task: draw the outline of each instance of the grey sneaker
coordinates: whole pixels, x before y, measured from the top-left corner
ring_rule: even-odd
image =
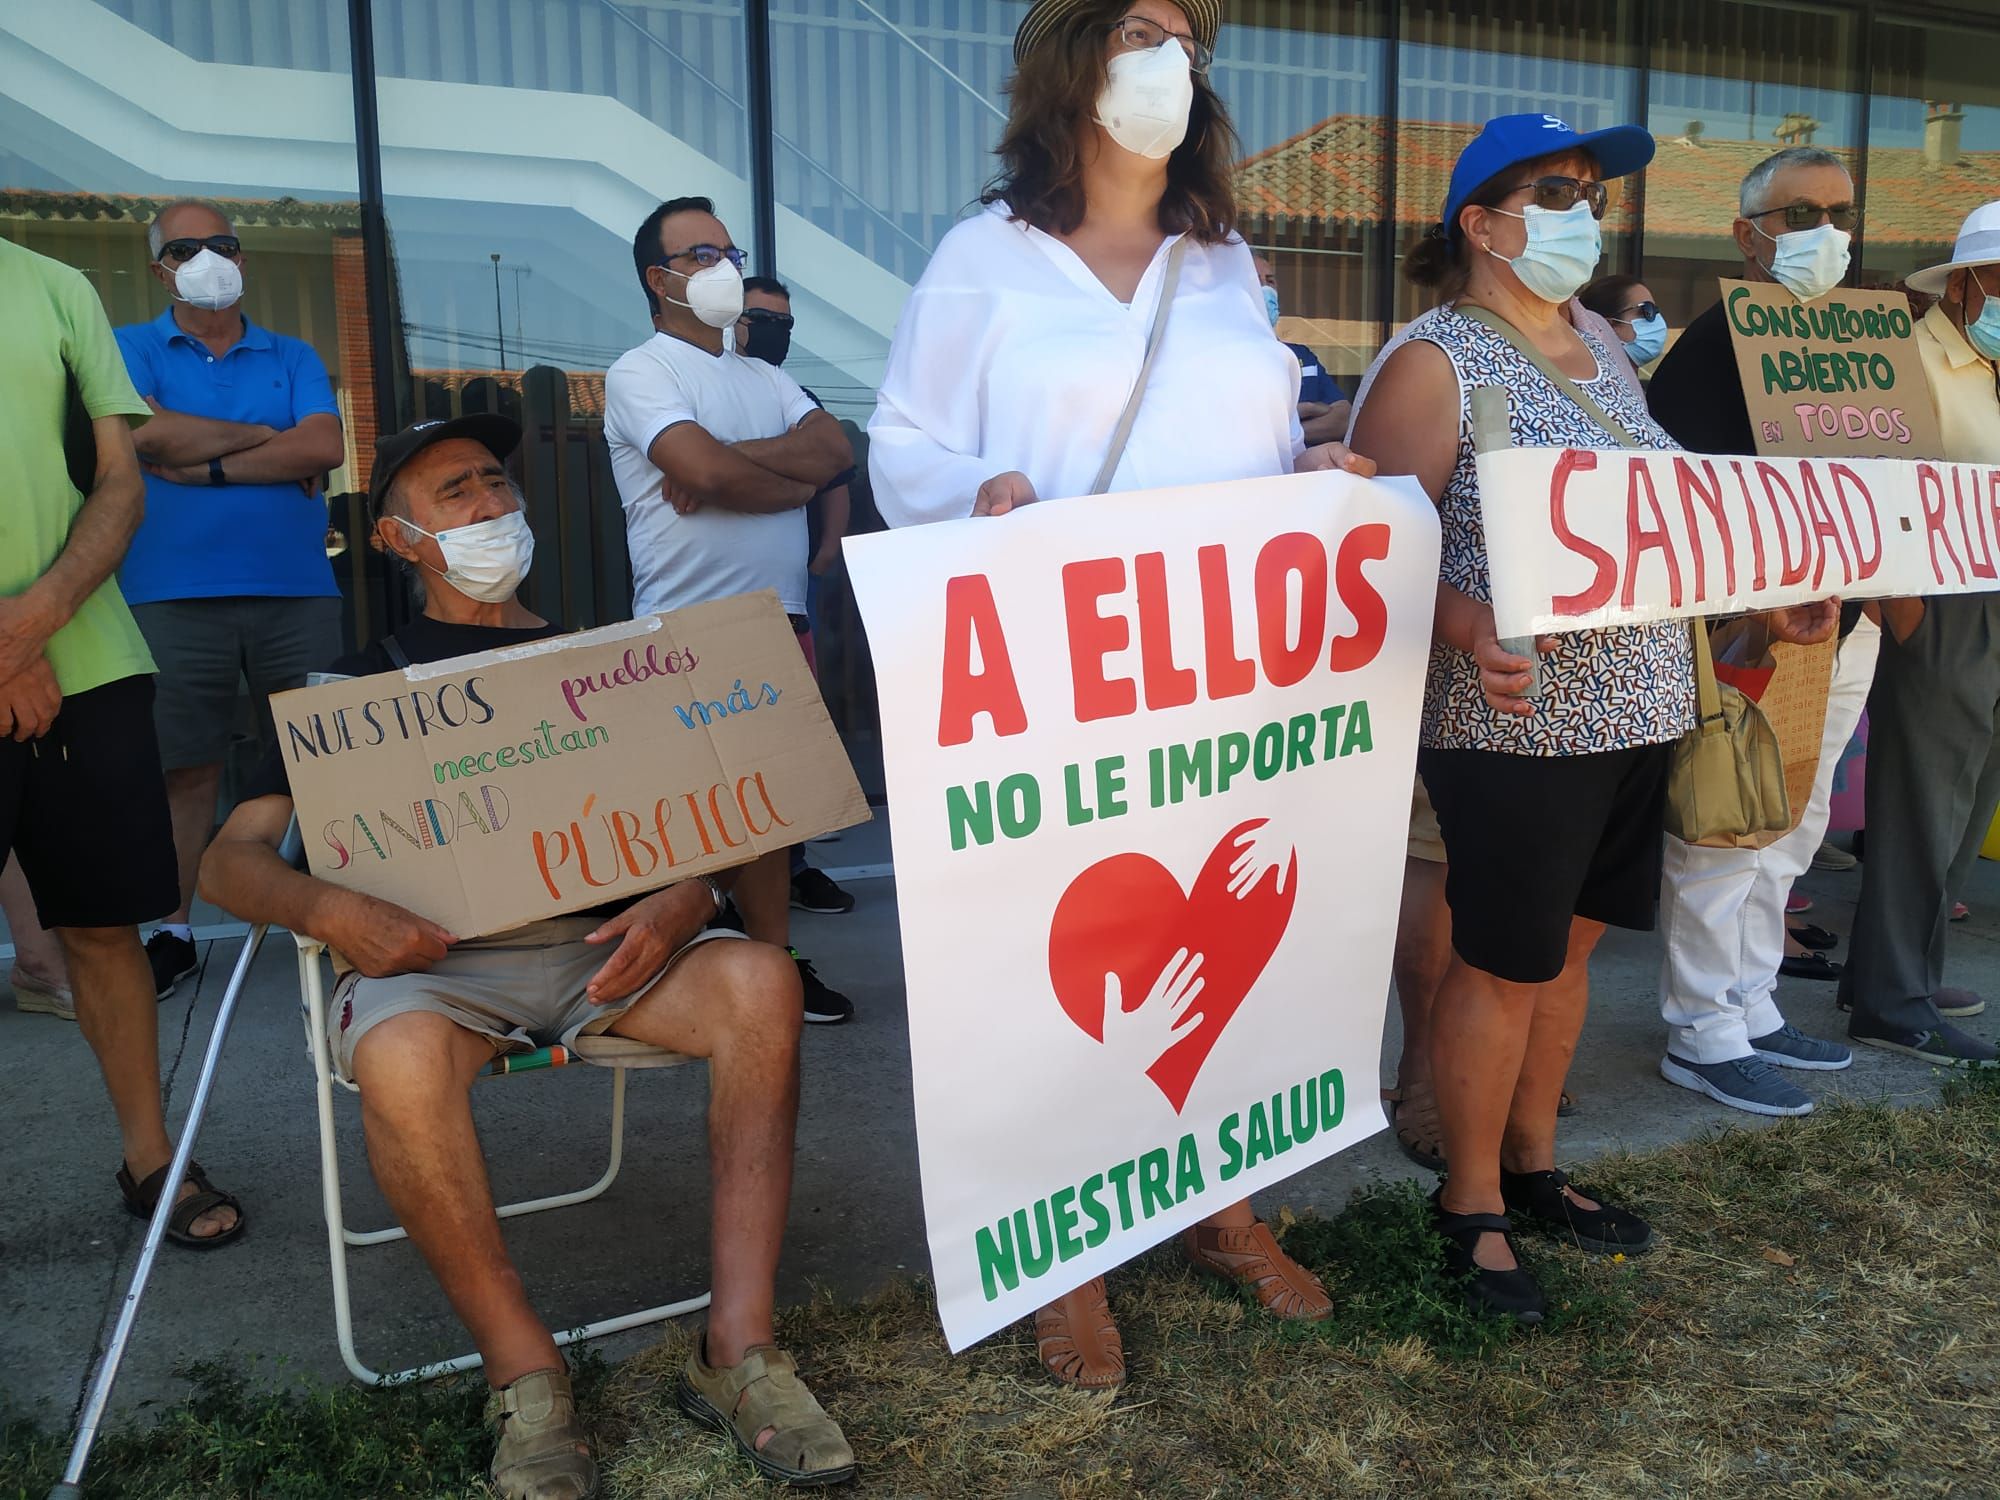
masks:
[[[1859,862],[1856,856],[1840,848],[1829,840],[1823,841],[1811,860],[1812,868],[1828,871],[1847,871],[1855,869]]]
[[[1751,1039],[1751,1046],[1761,1058],[1780,1067],[1820,1071],[1836,1071],[1849,1067],[1853,1060],[1851,1050],[1846,1046],[1807,1035],[1790,1023],[1765,1036]]]
[[[1813,1111],[1814,1101],[1785,1078],[1759,1055],[1707,1065],[1687,1061],[1667,1053],[1660,1064],[1661,1075],[1670,1082],[1709,1096],[1720,1103],[1756,1114],[1771,1116],[1801,1116]]]
[[[1857,1017],[1850,1025],[1850,1036],[1853,1040],[1941,1065],[1987,1068],[2000,1067],[2000,1048],[1947,1023],[1941,1023],[1936,1029],[1907,1031]]]

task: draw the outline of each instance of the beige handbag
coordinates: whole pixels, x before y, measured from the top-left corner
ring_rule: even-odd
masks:
[[[1690,621],[1699,716],[1697,726],[1673,745],[1667,785],[1665,830],[1687,843],[1723,847],[1762,847],[1787,834],[1793,824],[1779,741],[1762,709],[1735,687],[1717,682],[1705,620]],[[1509,323],[1485,307],[1459,307],[1460,313],[1505,337],[1553,383],[1626,448],[1645,448],[1627,428],[1564,374]]]

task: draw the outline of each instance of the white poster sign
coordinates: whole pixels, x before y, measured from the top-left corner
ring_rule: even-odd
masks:
[[[1192,1223],[1383,1128],[1375,1090],[1439,555],[1436,512],[1416,491],[1333,473],[1036,504],[1011,514],[849,539],[847,554],[878,677],[909,1005],[915,1103],[927,1224],[943,1328],[956,1351]]]
[[[1784,606],[1834,596],[1858,599],[1979,592],[2000,589],[2000,466],[1886,459],[1706,456],[1688,453],[1509,448],[1479,455],[1478,466],[1496,626],[1502,638]]]

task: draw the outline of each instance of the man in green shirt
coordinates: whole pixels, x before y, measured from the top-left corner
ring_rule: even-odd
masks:
[[[148,1215],[162,1190],[172,1153],[161,1106],[155,990],[136,925],[172,911],[179,897],[170,823],[151,710],[153,663],[113,576],[143,513],[143,487],[130,428],[149,413],[133,387],[99,300],[82,274],[0,238],[0,546],[0,865],[17,858],[44,926],[55,930],[65,954],[76,1018],[102,1069],[123,1140],[118,1180],[129,1210]],[[244,1219],[234,1198],[212,1189],[196,1167],[179,1189],[169,1235],[180,1243],[213,1246],[241,1234]],[[96,449],[88,497],[71,481],[69,456],[78,447]],[[66,435],[72,390],[83,411]]]

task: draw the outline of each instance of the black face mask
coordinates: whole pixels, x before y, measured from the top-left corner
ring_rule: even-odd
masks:
[[[788,354],[791,340],[791,328],[774,320],[751,319],[748,323],[747,337],[739,352],[749,357],[759,359],[776,366],[782,366]]]

